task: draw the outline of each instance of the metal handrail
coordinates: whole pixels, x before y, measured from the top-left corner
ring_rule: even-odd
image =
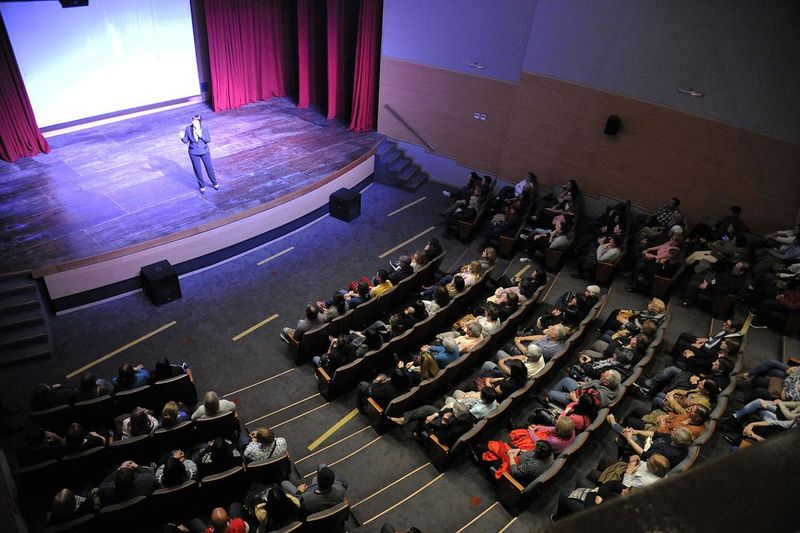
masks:
[[[432,152],[436,152],[435,147],[429,142],[410,125],[390,104],[385,104],[384,107],[393,115],[410,131]]]

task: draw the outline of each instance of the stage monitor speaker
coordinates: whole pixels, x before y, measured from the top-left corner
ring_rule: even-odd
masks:
[[[62,8],[79,7],[84,7],[88,6],[88,0],[59,0]]]
[[[152,301],[154,305],[159,306],[173,300],[181,298],[181,293],[178,276],[174,268],[167,260],[164,260],[141,268],[141,276],[144,291]]]
[[[614,115],[610,115],[607,120],[604,130],[605,135],[613,136],[617,134],[621,125],[621,120],[618,116]]]
[[[346,188],[342,188],[331,194],[329,198],[329,212],[332,217],[348,222],[359,216],[361,209],[361,194]]]

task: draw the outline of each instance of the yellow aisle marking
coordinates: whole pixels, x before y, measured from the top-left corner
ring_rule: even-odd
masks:
[[[357,416],[359,412],[358,409],[354,409],[343,418],[335,424],[307,447],[308,451],[314,451],[320,444],[326,440],[343,426],[350,420],[356,416]]]
[[[508,524],[501,529],[498,533],[502,533],[507,529],[514,523],[515,523],[518,517],[513,517]]]
[[[750,327],[750,325],[754,315],[752,313],[748,313],[748,315],[740,331],[744,337],[746,335]]]
[[[145,335],[95,360],[72,372],[66,375],[66,378],[71,378],[104,361],[136,345],[176,324],[176,321],[172,321]]]
[[[318,393],[313,395],[293,403],[264,415],[248,422],[245,425],[249,426],[252,423],[263,419],[283,411],[306,401],[321,395],[322,394]]]
[[[367,497],[354,504],[351,504],[350,508],[352,509],[376,496],[419,471],[432,463],[428,462],[406,474],[393,482]]]
[[[422,196],[422,197],[388,214],[387,216],[390,217],[416,204],[425,200],[427,196]]]
[[[288,423],[303,417],[304,416],[318,410],[331,405],[331,403],[329,402],[321,405],[303,413],[278,424],[271,426],[273,430],[274,429],[282,426]]]
[[[713,335],[714,327],[714,319],[713,316],[710,323],[708,336],[709,338]]]
[[[347,455],[331,463],[327,464],[327,466],[333,466],[338,464],[342,462],[363,450],[370,446],[382,438],[382,434],[365,445],[361,447]],[[316,470],[304,476],[305,477],[313,476],[316,472]]]
[[[247,386],[228,393],[223,395],[223,398],[227,397],[265,383],[295,370],[295,368],[291,368],[287,370]]]
[[[280,315],[274,314],[269,317],[265,319],[232,338],[233,341],[237,341],[250,333],[272,321]]]
[[[404,503],[419,493],[424,490],[429,486],[440,479],[445,473],[438,474],[438,476],[410,495],[380,513],[365,521],[362,525],[365,525],[373,521],[391,511]]]
[[[393,253],[397,250],[416,240],[426,234],[436,229],[437,227],[433,226],[429,228],[399,244],[391,249],[385,252],[378,257],[381,259],[383,259]]]
[[[298,464],[314,456],[355,436],[373,427],[369,425],[324,447],[299,459],[294,461],[295,464]]]
[[[531,264],[527,264],[521,269],[513,276],[512,275],[512,279],[517,279],[528,270],[531,268]]]
[[[455,532],[457,533],[461,533],[482,517],[500,503],[496,501],[495,503],[490,506],[464,526]]]
[[[261,266],[266,263],[291,251],[296,247],[292,246],[288,248],[269,257],[258,262],[256,266]]]

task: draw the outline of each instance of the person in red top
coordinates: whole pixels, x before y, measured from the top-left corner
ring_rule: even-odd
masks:
[[[241,504],[235,502],[231,504],[228,512],[223,508],[219,507],[214,509],[211,514],[211,523],[207,525],[198,518],[194,518],[187,526],[179,526],[180,531],[192,533],[248,533],[250,529],[249,525],[242,517],[244,514],[244,510]]]

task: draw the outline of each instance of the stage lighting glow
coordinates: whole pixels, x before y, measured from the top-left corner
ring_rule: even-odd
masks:
[[[0,3],[0,8],[39,126],[43,127],[200,94],[200,90],[189,0],[104,0],[79,9],[64,9],[56,2],[24,2]]]

